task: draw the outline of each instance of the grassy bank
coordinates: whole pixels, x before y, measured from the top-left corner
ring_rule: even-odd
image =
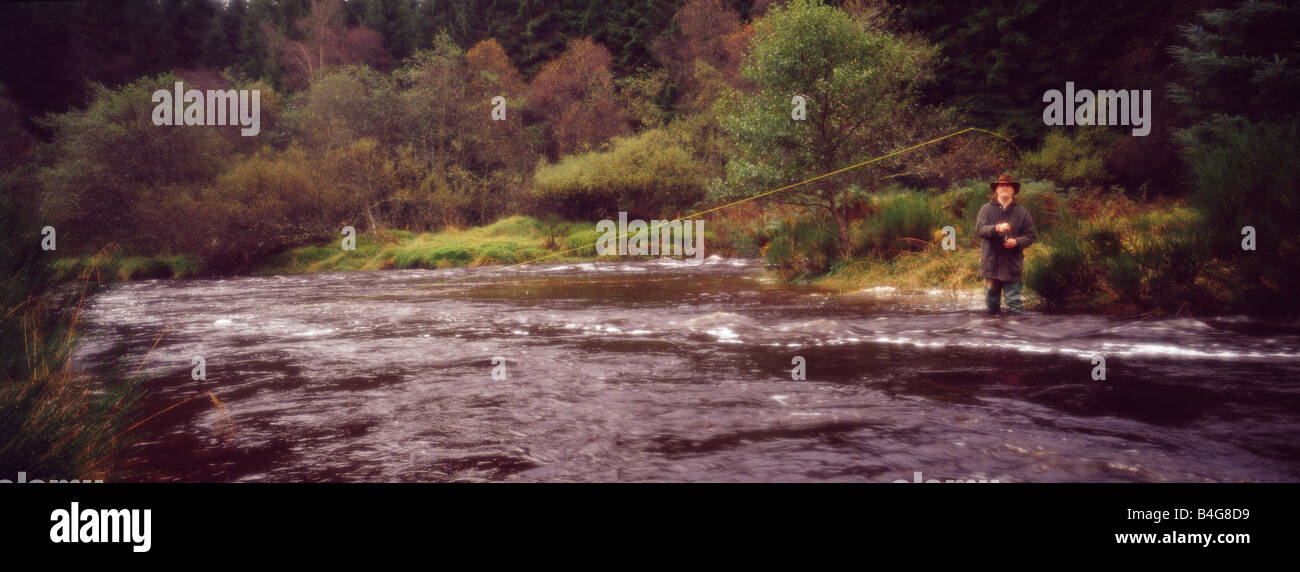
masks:
[[[513,216],[486,226],[418,234],[402,230],[384,230],[357,233],[354,250],[343,250],[341,240],[292,248],[264,257],[242,273],[265,275],[404,268],[442,268],[517,263],[573,249],[578,250],[546,259],[555,261],[596,256],[593,246],[599,236],[593,223],[581,223]],[[150,256],[124,255],[111,248],[104,255],[60,258],[52,262],[49,268],[55,280],[69,281],[84,275],[97,282],[200,277],[211,274],[203,259],[193,255]]]
[[[979,251],[971,249],[963,249],[952,253],[935,249],[931,251],[909,253],[890,259],[856,258],[837,264],[830,272],[811,281],[816,285],[841,292],[849,292],[877,286],[888,286],[905,291],[927,290],[936,288],[950,290],[971,289],[980,287],[979,268]]]
[[[1245,306],[1233,285],[1241,280],[1240,272],[1218,257],[1203,239],[1203,217],[1181,200],[1140,201],[1118,192],[1062,191],[1049,181],[1026,181],[1016,199],[1033,215],[1040,239],[1025,251],[1026,302],[1031,308],[1136,314],[1227,311]],[[707,253],[728,256],[762,256],[779,277],[845,293],[883,285],[903,290],[980,289],[979,242],[972,229],[977,211],[990,200],[986,182],[970,181],[944,191],[894,188],[870,197],[848,230],[852,249],[847,257],[840,252],[837,236],[828,224],[797,209],[749,204],[710,217],[706,229]],[[292,248],[261,258],[241,272],[257,275],[513,264],[544,258],[548,262],[596,258],[594,244],[600,237],[594,223],[514,215],[485,226],[418,233],[401,230],[380,230],[357,233],[354,250],[343,250],[342,239]],[[118,255],[57,260],[51,270],[63,279],[82,274],[106,281],[204,276],[204,264],[195,256],[140,257]],[[942,249],[945,226],[954,229],[955,250]]]
[[[516,215],[482,227],[450,228],[435,232],[416,233],[403,230],[382,230],[361,232],[355,236],[355,250],[343,250],[342,239],[292,248],[261,258],[240,274],[261,275],[392,269],[433,268],[514,264],[541,259],[546,262],[598,259],[594,245],[601,237],[594,222],[580,222]],[[65,281],[85,274],[100,282],[197,277],[211,274],[200,257],[189,255],[157,256],[127,256],[110,250],[109,255],[61,258],[53,262],[50,269]],[[743,254],[753,256],[758,253],[752,246],[754,228],[733,225],[724,227],[729,235],[722,242],[714,242],[718,235],[710,226],[705,235],[711,253],[733,255],[740,254],[730,241],[749,245],[742,248]]]
[[[186,255],[164,256],[132,256],[111,255],[107,256],[72,257],[55,260],[50,267],[56,278],[62,281],[73,280],[83,275],[101,282],[156,279],[183,278],[198,276],[203,273],[204,265],[198,258]]]
[[[1199,214],[1180,200],[1138,202],[1119,193],[1062,192],[1048,182],[1029,182],[1017,197],[1035,219],[1040,240],[1025,251],[1026,303],[1032,308],[1133,314],[1222,311],[1238,306],[1232,285],[1238,278],[1229,266],[1216,258],[1195,230],[1203,223]],[[973,221],[980,206],[988,201],[987,184],[970,183],[943,192],[897,189],[872,197],[862,218],[849,230],[853,249],[848,257],[839,253],[835,235],[821,222],[805,219],[788,219],[773,227],[762,250],[772,268],[786,280],[810,283],[844,293],[882,285],[907,290],[982,289],[979,271],[979,242],[973,233]],[[946,225],[954,228],[956,250],[944,250],[941,245]]]
[[[552,255],[547,261],[595,257],[594,244],[600,236],[595,230],[595,224],[563,221],[556,219],[545,220],[524,216],[513,216],[482,227],[462,229],[449,229],[434,233],[415,233],[399,230],[386,230],[357,234],[356,250],[343,250],[341,240],[328,243],[297,247],[268,257],[254,267],[253,274],[293,274],[334,271],[417,268],[443,268],[500,264],[514,264]],[[571,249],[577,250],[563,254],[558,254]]]

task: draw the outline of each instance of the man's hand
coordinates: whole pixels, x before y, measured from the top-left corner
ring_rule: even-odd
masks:
[[[1009,248],[1007,249],[1015,248],[1017,244],[1016,238],[1008,238],[1004,243],[1004,247]]]
[[[1005,234],[1010,232],[1010,226],[1009,222],[1003,222],[995,225],[995,231],[1001,233]]]

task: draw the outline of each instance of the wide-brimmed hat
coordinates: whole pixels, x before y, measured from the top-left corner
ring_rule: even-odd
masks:
[[[1013,194],[1018,194],[1020,187],[1020,183],[1014,180],[1012,176],[1008,174],[1003,174],[998,177],[998,179],[990,184],[991,191],[996,192],[997,185],[1008,184],[1013,187]]]

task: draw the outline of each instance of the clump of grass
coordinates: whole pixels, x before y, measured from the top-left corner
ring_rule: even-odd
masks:
[[[601,237],[603,233],[597,231],[594,228],[574,230],[567,234],[562,244],[563,250],[572,250],[571,255],[581,257],[596,257],[597,253],[595,245]]]
[[[76,331],[83,303],[103,277],[95,275],[115,253],[107,249],[88,259],[70,290],[58,287],[61,281],[40,259],[17,260],[13,249],[3,252],[5,270],[14,271],[30,279],[26,293],[6,289],[0,309],[0,360],[3,364],[4,381],[0,383],[0,474],[11,475],[24,471],[34,478],[104,480],[111,474],[115,455],[124,444],[120,436],[132,412],[132,406],[137,395],[135,382],[109,383],[80,374],[69,367],[69,357],[77,341]]]
[[[1025,285],[1036,293],[1048,307],[1055,308],[1084,305],[1091,306],[1096,302],[1092,299],[1100,290],[1094,254],[1088,252],[1082,223],[1071,217],[1065,217],[1054,232],[1047,233],[1041,237],[1037,245],[1041,255],[1025,261],[1024,277]]]
[[[1064,216],[1060,225],[1041,239],[1039,255],[1026,262],[1026,285],[1041,297],[1048,307],[1097,310],[1130,311],[1145,309],[1160,313],[1180,312],[1184,309],[1212,310],[1226,308],[1212,281],[1214,260],[1204,234],[1197,232],[1200,214],[1181,204],[1154,205],[1145,211],[1119,210],[1113,206],[1095,207],[1096,216],[1086,220],[1070,215]]]
[[[872,198],[872,212],[850,228],[850,239],[856,253],[869,253],[888,258],[902,251],[914,251],[927,249],[929,243],[944,226],[956,225],[956,221],[943,207],[940,201],[923,192],[915,191],[906,191]]]
[[[903,253],[889,259],[883,259],[867,257],[853,259],[836,264],[832,270],[814,282],[819,286],[842,292],[855,291],[868,286],[891,286],[905,291],[937,288],[947,290],[959,290],[977,287],[980,283],[979,270],[979,254],[977,250],[961,249],[954,251],[944,251],[936,246],[926,250]]]
[[[769,264],[773,265],[778,273],[786,280],[809,280],[826,272],[835,261],[838,254],[838,239],[828,225],[820,221],[808,219],[785,220],[774,224],[769,232],[772,238],[764,254]]]

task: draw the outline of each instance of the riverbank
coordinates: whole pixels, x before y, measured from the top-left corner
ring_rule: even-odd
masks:
[[[1025,251],[1026,304],[1029,308],[1130,315],[1225,311],[1241,306],[1230,287],[1234,278],[1191,229],[1200,225],[1200,213],[1178,200],[1138,201],[1117,193],[1087,194],[1059,191],[1049,182],[1028,182],[1018,197],[1034,216],[1040,239]],[[942,192],[898,189],[871,197],[861,218],[849,230],[852,248],[850,256],[840,256],[835,238],[824,226],[779,207],[739,211],[710,219],[706,234],[709,254],[764,258],[778,279],[807,284],[842,294],[885,286],[902,291],[980,290],[979,243],[970,230],[970,221],[988,198],[984,185],[965,185]],[[259,275],[520,264],[527,261],[566,262],[598,259],[594,246],[600,236],[594,223],[515,215],[484,226],[419,233],[389,228],[357,233],[353,249],[344,250],[342,239],[295,247],[262,258],[235,274]],[[58,259],[53,271],[66,276],[91,275],[102,281],[183,278],[213,275],[197,257],[185,255],[155,256],[107,256]],[[945,227],[953,227],[953,241],[944,249]]]
[[[530,261],[563,262],[628,258],[597,255],[595,245],[602,235],[595,222],[579,222],[515,215],[481,227],[451,228],[435,232],[418,233],[396,229],[383,229],[355,234],[355,248],[344,250],[343,239],[291,248],[259,260],[237,275],[307,274],[325,272],[423,268],[438,269],[457,267],[517,264]],[[198,258],[187,255],[157,256],[112,256],[65,258],[56,261],[53,267],[60,275],[73,276],[88,272],[103,282],[198,277],[213,275]],[[717,252],[727,255],[736,254],[734,249],[722,246]],[[716,234],[706,230],[706,241],[712,241]]]
[[[1169,315],[1188,312],[1205,313],[1229,312],[1246,306],[1232,285],[1240,278],[1195,229],[1204,227],[1199,213],[1180,200],[1137,201],[1119,193],[1060,192],[1047,182],[1028,182],[1017,198],[1032,213],[1039,239],[1025,251],[1025,305],[1031,309],[1126,315]],[[846,294],[885,286],[899,291],[982,290],[979,263],[979,242],[971,229],[976,212],[988,200],[986,187],[964,186],[940,193],[903,190],[872,196],[867,214],[849,230],[853,250],[848,257],[838,255],[834,235],[807,220],[786,221],[774,229],[764,253],[770,266],[785,280],[804,282]],[[945,227],[953,228],[949,249],[944,248]]]
[[[251,274],[296,274],[338,271],[420,268],[442,268],[520,263],[545,257],[547,261],[562,261],[595,257],[594,245],[599,237],[594,224],[542,219],[518,215],[503,219],[486,226],[461,229],[453,228],[431,233],[416,233],[400,230],[380,230],[357,235],[356,250],[343,250],[341,240],[330,243],[297,247],[268,257],[253,268]]]
[[[34,244],[20,245],[0,251],[0,267],[7,279],[0,291],[0,385],[0,475],[28,474],[42,479],[81,480],[102,480],[115,473],[116,455],[131,438],[129,431],[140,379],[135,374],[123,371],[104,377],[91,376],[69,366],[69,358],[81,339],[81,323],[85,301],[96,293],[98,281],[88,273],[62,279],[48,270]],[[0,207],[0,218],[18,230],[24,225],[17,212]],[[96,266],[107,253],[92,258],[89,266]]]
[[[443,268],[517,263],[549,256],[548,261],[562,261],[595,257],[594,244],[599,236],[594,224],[541,219],[525,216],[512,216],[483,227],[455,228],[426,233],[384,229],[358,233],[355,238],[355,249],[344,250],[342,238],[328,243],[299,246],[265,257],[238,274],[260,275],[413,268]],[[72,277],[86,273],[106,282],[119,281],[201,277],[213,274],[198,257],[183,254],[166,256],[119,255],[63,258],[54,262],[52,268],[58,275]]]

